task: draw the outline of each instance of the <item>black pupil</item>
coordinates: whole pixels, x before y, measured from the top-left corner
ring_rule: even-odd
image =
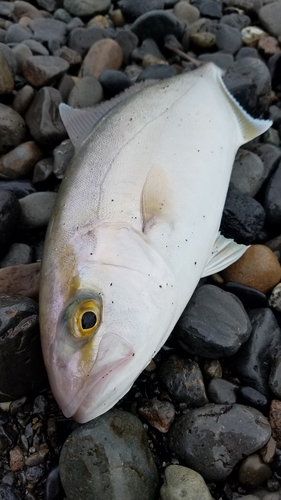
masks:
[[[94,327],[97,321],[96,315],[92,312],[90,311],[88,311],[84,313],[82,317],[82,328],[85,329],[89,329]]]

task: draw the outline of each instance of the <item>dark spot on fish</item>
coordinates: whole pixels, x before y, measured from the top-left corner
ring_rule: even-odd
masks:
[[[114,285],[112,284],[114,283],[110,283],[110,286]]]
[[[162,288],[162,285],[159,285],[159,288]]]
[[[111,202],[115,201],[113,200],[115,199],[111,199]]]
[[[198,262],[194,262],[195,266],[197,263]]]

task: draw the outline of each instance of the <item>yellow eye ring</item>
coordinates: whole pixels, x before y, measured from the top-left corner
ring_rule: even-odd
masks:
[[[79,339],[85,339],[93,335],[99,326],[101,321],[101,312],[102,306],[100,302],[96,300],[92,299],[86,299],[77,301],[69,307],[71,307],[68,323],[69,330],[73,336]]]

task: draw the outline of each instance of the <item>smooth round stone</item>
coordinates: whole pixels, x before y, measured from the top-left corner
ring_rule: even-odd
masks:
[[[271,469],[268,465],[264,463],[259,455],[255,453],[244,460],[243,461],[239,468],[238,475],[238,479],[240,483],[248,487],[256,487],[260,486],[271,477],[272,473]]]
[[[0,177],[11,179],[16,179],[20,177],[28,176],[32,171],[36,163],[41,159],[43,155],[43,151],[35,141],[29,141],[18,146],[14,149],[5,155],[0,158]]]
[[[165,469],[164,482],[160,491],[160,500],[180,500],[178,499],[187,500],[212,500],[212,498],[208,488],[202,476],[192,469],[178,465],[170,465]]]
[[[54,19],[58,20],[59,21],[63,22],[67,24],[68,23],[72,20],[72,16],[64,9],[62,8],[58,8],[54,13]]]
[[[52,174],[53,170],[54,163],[53,158],[49,157],[51,158],[45,158],[37,163],[34,168],[32,182],[35,184],[41,182],[43,182],[48,179],[51,174]]]
[[[156,65],[150,66],[145,69],[141,72],[137,78],[136,82],[138,82],[150,79],[161,79],[170,78],[177,75],[177,73],[175,69],[171,66],[164,64],[158,64]]]
[[[46,378],[45,370],[41,352],[40,339],[38,333],[38,306],[32,299],[0,295],[0,347],[0,401],[8,401],[19,398],[29,393],[42,385]],[[0,272],[6,271],[8,267]]]
[[[268,62],[268,67],[271,75],[272,81],[271,79],[272,85],[272,90],[277,90],[277,92],[280,87],[281,80],[280,76],[281,60],[281,54],[279,53],[270,57],[269,61]]]
[[[277,356],[274,359],[272,363],[269,379],[269,386],[271,390],[275,396],[281,399],[281,353],[279,352]]]
[[[247,26],[241,30],[241,34],[244,45],[251,47],[255,47],[257,46],[260,39],[266,35],[266,33],[261,29],[255,26]]]
[[[124,411],[112,410],[80,427],[72,433],[65,442],[60,455],[60,470],[61,480],[68,500],[76,500],[80,498],[95,498],[95,500],[104,500],[105,490],[108,499],[115,500],[122,498],[129,500],[144,500],[156,498],[158,486],[158,474],[148,444],[146,434],[140,421],[133,415]]]
[[[276,1],[265,5],[259,10],[258,15],[261,23],[265,30],[266,31],[273,36],[277,37],[281,36],[281,25],[280,21],[281,17],[281,7],[280,2]]]
[[[246,405],[251,406],[263,412],[267,409],[268,405],[268,401],[266,397],[258,391],[255,389],[251,387],[243,386],[245,387],[239,387],[238,392],[237,390],[238,398],[238,402]]]
[[[65,9],[73,15],[81,18],[86,17],[93,16],[99,14],[106,14],[109,9],[111,4],[111,0],[85,0],[82,2],[79,0],[64,0],[63,4]]]
[[[33,254],[32,248],[28,245],[21,243],[13,243],[10,247],[8,252],[2,260],[1,259],[0,266],[2,268],[17,265],[24,264],[28,264],[32,262]]]
[[[177,38],[181,37],[183,34],[185,29],[184,24],[179,21],[172,13],[165,11],[161,11],[155,10],[150,12],[146,13],[141,16],[135,21],[131,27],[132,32],[136,34],[140,40],[147,38],[153,38],[156,42],[161,42],[167,35],[172,34]]]
[[[49,52],[47,48],[42,45],[43,44],[33,39],[29,39],[22,42],[22,43],[29,47],[33,55],[40,55],[44,56],[45,55],[49,55]]]
[[[269,419],[272,430],[272,435],[273,439],[275,439],[277,447],[280,448],[281,442],[281,401],[274,399],[271,402],[270,408]]]
[[[142,71],[142,68],[139,66],[135,64],[134,64],[127,66],[124,71],[124,72],[128,77],[132,83],[135,83],[138,77]]]
[[[186,21],[191,24],[196,21],[200,18],[200,12],[198,8],[190,4],[186,1],[179,1],[175,6],[173,10],[173,12],[176,17],[181,20]]]
[[[237,53],[235,58],[236,60],[237,61],[244,58],[248,57],[255,58],[259,58],[259,54],[257,49],[253,47],[242,47]],[[245,148],[245,145],[244,146]]]
[[[266,295],[259,291],[255,289],[238,283],[230,282],[226,282],[224,285],[224,289],[229,292],[235,295],[240,299],[243,304],[245,308],[251,309],[261,307],[268,307],[268,299]]]
[[[57,80],[68,70],[69,66],[68,62],[59,57],[53,56],[32,56],[26,60],[23,64],[22,70],[24,78],[33,86],[38,87],[49,85]]]
[[[9,191],[11,192],[19,199],[23,197],[36,191],[34,187],[29,180],[23,180],[1,181],[0,179],[0,192],[3,191]]]
[[[207,388],[207,393],[209,401],[213,403],[224,404],[230,404],[237,403],[237,391],[238,385],[228,381],[221,378],[213,378],[210,382]]]
[[[143,59],[148,55],[153,56],[163,61],[166,61],[157,44],[152,38],[148,38],[144,39],[140,47],[136,48],[133,52],[132,57],[133,61],[139,64],[143,64]]]
[[[97,79],[103,71],[107,69],[113,69],[117,70],[121,67],[123,59],[122,51],[120,47],[116,41],[109,39],[100,40],[93,44],[86,56],[82,64],[81,69],[82,71],[84,69],[89,71]]]
[[[26,130],[25,123],[22,117],[15,111],[9,107],[4,105],[5,104],[0,103],[0,154],[5,153],[19,144],[24,141]]]
[[[44,87],[38,91],[25,116],[27,126],[29,127],[32,137],[38,142],[49,147],[49,146],[62,141],[68,136],[60,116],[58,107],[61,102],[61,96],[59,91],[51,87]]]
[[[20,225],[31,228],[36,228],[43,227],[47,225],[53,210],[54,205],[56,197],[56,193],[52,192],[39,192],[28,195],[20,200],[21,210],[21,216]]]
[[[123,56],[123,63],[126,67],[129,63],[131,58],[131,56],[133,52],[136,48],[138,44],[138,38],[135,34],[130,31],[120,30],[114,40],[118,43],[121,48]]]
[[[0,95],[11,93],[14,87],[14,79],[9,67],[3,54],[0,51]]]
[[[264,207],[266,212],[267,220],[270,225],[278,227],[281,223],[281,202],[280,198],[281,180],[281,162],[279,162],[279,165],[276,171],[272,175],[268,182],[265,194]]]
[[[251,197],[247,195],[243,194],[239,191],[231,188],[228,192],[224,208],[220,229],[223,235],[228,238],[233,238],[238,243],[242,243],[247,245],[255,242],[264,226],[266,214],[261,204]]]
[[[13,52],[15,56],[17,64],[17,73],[18,75],[22,75],[22,71],[24,62],[29,58],[32,57],[32,52],[29,47],[28,48],[25,44],[21,43],[13,47]]]
[[[275,255],[269,248],[264,245],[253,245],[247,249],[243,256],[237,261],[224,270],[223,270],[221,274],[224,280],[227,281],[236,282],[256,289],[264,293],[271,291],[281,278],[281,267]]]
[[[236,28],[240,31],[245,27],[251,24],[251,18],[244,14],[233,13],[225,15],[220,19],[220,23],[227,24],[231,27]]]
[[[32,31],[27,27],[23,26],[19,24],[12,24],[14,25],[10,26],[6,33],[5,39],[5,43],[7,44],[12,43],[20,43],[23,41],[32,37]]]
[[[225,53],[221,52],[214,52],[214,53],[207,54],[209,53],[199,55],[198,59],[202,61],[206,61],[215,63],[217,66],[226,71],[234,62],[234,58],[232,54]]]
[[[8,66],[13,77],[15,77],[17,70],[17,63],[13,50],[7,45],[3,43],[0,43],[0,51],[4,57]]]
[[[114,70],[104,70],[99,77],[99,81],[102,87],[105,99],[109,99],[122,92],[127,88],[129,88],[132,84],[128,77],[124,73],[120,71]]]
[[[212,19],[220,19],[222,16],[222,6],[216,1],[212,0],[208,0],[200,3],[199,8],[201,16],[204,17]]]
[[[264,165],[262,161],[259,156],[249,151],[240,148],[236,155],[231,176],[230,183],[233,188],[237,189],[244,194],[254,197],[258,192],[262,185],[266,177],[266,173]]]
[[[229,25],[225,24],[211,24],[206,31],[213,33],[216,37],[216,45],[219,50],[223,50],[228,52],[232,54],[236,53],[240,48],[242,44],[242,40],[240,32],[235,28]]]
[[[276,444],[275,440],[271,437],[267,444],[259,451],[260,456],[261,456],[264,463],[272,463],[274,459],[276,451]],[[271,479],[273,480],[267,483],[268,489],[270,491],[274,491],[279,488],[279,484],[277,481],[277,486],[273,484],[274,479]],[[272,483],[271,485],[269,484]]]
[[[60,80],[56,87],[57,89],[60,93],[62,102],[67,102],[70,93],[75,84],[74,80],[70,75],[66,74],[64,74],[62,78]]]
[[[53,172],[58,179],[62,179],[71,160],[74,155],[74,147],[72,143],[69,139],[65,140],[53,150],[54,161]]]
[[[241,302],[237,297],[213,285],[204,285],[196,289],[183,313],[177,325],[177,339],[180,347],[190,353],[209,358],[216,358],[230,356],[236,352],[249,337],[251,332],[251,323]]]
[[[67,31],[65,23],[54,19],[36,19],[30,22],[30,27],[33,32],[33,39],[39,42],[47,45],[50,52],[53,53],[58,50],[60,46],[65,45],[66,41],[66,37]]]
[[[21,500],[20,494],[19,493],[14,487],[4,483],[0,484],[0,498],[2,498],[4,500]]]
[[[68,104],[75,108],[79,108],[90,107],[95,105],[99,103],[103,100],[103,90],[102,86],[99,81],[95,78],[91,76],[87,76],[78,80],[78,81],[75,85],[70,92],[68,99]]]
[[[106,30],[97,26],[93,26],[88,28],[82,28],[78,27],[70,32],[68,40],[68,45],[71,49],[76,51],[78,53],[83,57],[88,50],[98,41],[108,37],[108,34]]]
[[[50,471],[48,475],[45,483],[44,494],[44,500],[61,500],[64,498],[64,494],[63,489],[61,483],[59,471],[59,467],[56,467]]]
[[[281,348],[281,332],[274,315],[269,308],[258,309],[248,312],[252,325],[252,333],[248,341],[242,346],[237,354],[230,360],[230,364],[233,371],[244,385],[250,386],[262,393],[264,396],[269,397],[269,392],[268,381],[272,363],[276,354]]]
[[[176,412],[174,406],[170,402],[166,401],[159,401],[156,397],[151,400],[142,401],[141,405],[138,409],[139,414],[153,427],[163,433],[168,432],[174,420]]]
[[[42,15],[37,8],[28,2],[26,1],[16,1],[15,4],[14,13],[15,17],[19,20],[23,17],[27,17],[31,19],[35,19],[39,17],[42,17]]]
[[[40,272],[40,263],[31,263],[31,264],[12,266],[5,268],[0,269],[0,294],[9,295],[13,296],[16,295],[24,297],[29,297],[38,301],[39,286]]]
[[[13,109],[18,113],[21,115],[25,112],[31,103],[35,95],[35,91],[30,85],[26,85],[20,89],[17,93],[14,99],[13,104]]]
[[[180,403],[185,403],[189,406],[202,406],[208,402],[205,390],[204,383],[201,371],[197,363],[196,362],[186,358],[181,358],[175,355],[169,358],[161,367],[159,371],[159,376],[163,383],[174,400]]]
[[[184,464],[200,473],[208,481],[217,481],[226,479],[230,474],[238,461],[263,447],[269,440],[271,433],[270,425],[265,417],[258,411],[252,408],[236,404],[227,406],[215,404],[196,409],[190,410],[176,420],[168,434],[168,446],[183,460]]]
[[[279,283],[272,291],[271,296],[270,294],[269,304],[272,308],[279,312],[281,312],[281,284]]]
[[[63,59],[68,62],[69,66],[71,67],[80,65],[82,61],[82,58],[80,54],[66,46],[62,47],[56,51],[54,55]]]
[[[0,191],[0,237],[1,241],[0,252],[0,257],[4,256],[8,249],[18,223],[20,215],[20,204],[17,198],[12,192],[8,191]]]
[[[202,32],[191,34],[190,39],[193,45],[201,49],[210,49],[216,46],[216,36],[214,33],[210,33],[206,31]]]
[[[142,15],[149,11],[160,10],[164,10],[164,0],[121,0],[118,4],[127,22],[133,22]]]
[[[281,158],[281,149],[271,144],[267,144],[251,142],[246,145],[242,146],[252,152],[258,155],[262,161],[265,167],[266,175],[267,179],[275,169],[278,163]]]
[[[61,4],[61,0],[37,0],[37,4],[43,9],[47,10],[47,11],[51,12],[55,11],[58,6],[59,5]]]
[[[266,65],[259,59],[250,57],[246,57],[235,62],[229,69],[224,76],[224,81],[229,90],[245,109],[251,114],[256,117],[260,117],[260,115],[267,111],[270,102],[271,88],[271,79],[269,71]]]

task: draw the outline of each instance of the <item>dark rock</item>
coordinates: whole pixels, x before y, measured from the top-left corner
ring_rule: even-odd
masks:
[[[74,147],[72,143],[69,139],[67,139],[56,147],[53,152],[54,158],[54,162],[53,171],[55,175],[58,179],[62,179],[69,164],[74,154]]]
[[[220,19],[222,16],[222,7],[217,1],[213,0],[206,0],[208,1],[203,1],[198,7],[200,11],[202,17],[204,17],[212,19]]]
[[[13,243],[10,247],[8,252],[2,260],[1,259],[0,266],[1,268],[16,265],[24,264],[28,264],[32,262],[33,253],[32,248],[28,245],[21,243]]]
[[[38,311],[38,307],[36,303],[30,299],[26,298],[19,298],[2,295],[0,298],[0,347],[0,366],[1,374],[0,379],[1,383],[0,388],[0,401],[7,401],[18,398],[41,386],[46,380],[46,376],[41,351],[39,334]]]
[[[69,35],[68,44],[69,47],[74,50],[78,53],[83,57],[93,44],[98,41],[104,38],[108,38],[109,36],[106,30],[97,26],[93,26],[88,28],[77,28],[72,30]]]
[[[142,401],[141,405],[138,409],[139,414],[151,425],[162,433],[166,433],[169,429],[174,420],[176,413],[174,407],[170,402],[166,401],[159,401],[156,397],[151,400],[146,400]]]
[[[132,57],[134,61],[138,64],[142,64],[144,57],[148,54],[155,56],[155,58],[164,60],[165,62],[165,58],[159,49],[157,43],[151,38],[148,38],[144,39],[140,47],[136,48],[133,52]]]
[[[204,383],[201,371],[197,363],[189,359],[180,357],[173,355],[160,367],[159,376],[170,394],[174,400],[181,403],[185,403],[189,406],[193,407],[202,406],[208,402],[205,391]]]
[[[50,471],[48,475],[45,483],[44,496],[44,500],[63,500],[65,496],[64,493],[60,480],[59,467],[56,467]]]
[[[125,66],[129,64],[131,60],[131,55],[138,44],[138,38],[133,32],[124,30],[120,30],[115,38],[115,40],[119,45],[121,48],[123,55],[123,61]]]
[[[5,43],[7,44],[12,43],[19,43],[23,41],[32,37],[32,33],[30,29],[27,27],[23,26],[19,24],[12,24],[14,25],[10,26],[6,33],[5,39]]]
[[[207,31],[214,34],[216,37],[216,45],[219,50],[230,52],[228,53],[234,54],[239,50],[242,45],[242,38],[240,32],[235,28],[227,24],[213,24],[208,25]]]
[[[265,64],[260,59],[248,57],[246,57],[235,62],[232,67],[230,67],[224,76],[224,81],[229,90],[245,109],[252,115],[259,118],[264,112],[266,112],[269,106],[271,90],[271,81],[270,74]]]
[[[251,197],[243,194],[234,189],[230,189],[228,192],[221,222],[221,231],[224,236],[228,238],[233,238],[238,243],[242,243],[247,245],[255,242],[264,225],[266,215],[264,209],[261,204]]]
[[[70,93],[75,84],[73,79],[70,75],[66,74],[63,75],[63,76],[56,86],[60,93],[61,94],[62,102],[67,102]]]
[[[260,412],[255,409],[236,404],[232,405],[211,405],[189,411],[178,419],[172,427],[169,433],[168,440],[169,447],[183,460],[184,464],[200,473],[208,481],[224,480],[232,471],[237,462],[246,456],[250,455],[264,446],[270,438],[271,432],[270,426],[267,420]]]
[[[19,144],[24,141],[26,130],[25,124],[23,118],[15,111],[9,107],[4,105],[0,103],[0,154],[5,153]]]
[[[68,62],[69,66],[72,67],[78,66],[81,64],[82,60],[81,55],[79,54],[75,51],[66,46],[62,47],[56,51],[54,55],[63,59]]]
[[[251,23],[251,19],[249,16],[242,14],[234,13],[233,13],[225,15],[220,18],[220,23],[224,24],[228,24],[230,26],[234,28],[236,28],[240,31],[245,27],[249,26]]]
[[[276,171],[272,175],[268,182],[265,194],[264,203],[264,208],[266,213],[266,217],[268,224],[274,227],[280,226],[281,222],[281,201],[280,197],[281,181],[281,162],[279,162],[279,165]]]
[[[2,191],[7,192],[5,191],[10,191],[19,199],[32,193],[36,191],[34,187],[29,180],[14,180],[10,181],[0,181],[0,192]]]
[[[238,52],[236,55],[236,59],[237,61],[244,58],[248,57],[253,58],[260,58],[257,49],[253,47],[242,47]]]
[[[61,8],[59,9],[57,9],[54,13],[54,19],[58,20],[59,21],[63,22],[67,24],[68,23],[72,20],[72,17],[65,9]]]
[[[139,17],[147,12],[154,10],[159,10],[157,9],[164,10],[164,0],[119,0],[119,6],[127,22],[133,22]]]
[[[26,114],[26,122],[32,136],[36,140],[41,144],[49,146],[56,143],[60,142],[67,137],[66,131],[59,114],[58,107],[61,101],[61,97],[59,91],[51,87],[44,87],[39,90]]]
[[[266,397],[258,391],[255,389],[251,387],[243,386],[245,387],[240,387],[237,392],[238,400],[238,402],[248,406],[251,406],[257,409],[262,412],[266,410],[268,407],[268,401]]]
[[[8,1],[1,1],[0,4],[0,16],[10,18],[13,13],[14,9],[14,3],[12,3]]]
[[[66,26],[63,22],[53,19],[35,19],[30,22],[30,27],[33,32],[33,39],[41,43],[45,43],[51,53],[53,53],[66,43]]]
[[[42,160],[41,160],[36,164],[34,168],[32,182],[35,184],[40,182],[44,182],[52,174],[53,170],[54,163],[53,158],[49,157],[51,158],[46,158]]]
[[[142,15],[135,21],[131,27],[132,32],[136,34],[140,40],[147,38],[153,38],[157,42],[161,43],[165,37],[169,34],[173,34],[178,38],[182,36],[184,32],[184,24],[179,21],[174,15],[168,12],[155,10]]]
[[[90,107],[95,105],[99,103],[103,100],[103,89],[101,83],[97,79],[92,76],[85,76],[78,81],[74,86],[70,92],[68,99],[68,104],[75,108],[79,108]]]
[[[240,148],[237,153],[235,159],[231,176],[230,182],[230,186],[240,191],[242,193],[254,197],[258,192],[266,178],[266,169],[262,161],[259,156],[247,150]]]
[[[25,44],[21,43],[13,47],[13,52],[15,56],[17,64],[17,73],[18,75],[22,75],[22,71],[24,62],[33,55],[31,50]]]
[[[4,500],[21,500],[21,498],[19,492],[11,486],[7,484],[2,484],[4,483],[0,484],[0,498]]]
[[[62,5],[62,0],[37,0],[37,4],[42,8],[47,11],[52,12]]]
[[[269,386],[274,395],[278,397],[277,398],[281,399],[281,352],[279,351],[278,350],[273,359],[269,378]]]
[[[3,257],[7,251],[11,242],[20,217],[20,205],[18,200],[12,192],[8,191],[0,191],[0,238],[1,242],[0,251],[0,257]]]
[[[251,387],[257,390],[267,397],[269,396],[268,381],[272,363],[276,354],[281,348],[281,332],[273,313],[269,308],[253,310],[249,312],[253,330],[249,339],[241,348],[237,354],[229,361],[233,370],[237,375],[242,383]]]
[[[261,307],[260,308],[268,307],[268,300],[267,296],[263,293],[255,289],[238,283],[230,282],[226,282],[224,285],[224,289],[229,292],[235,295],[240,299],[243,304],[245,308],[249,308],[249,309]]]
[[[49,85],[53,83],[59,79],[68,69],[69,65],[66,61],[59,57],[53,56],[32,56],[25,61],[22,68],[23,74],[26,80],[33,86],[38,87]]]
[[[224,70],[226,70],[234,63],[234,59],[232,54],[220,52],[209,53],[204,54],[200,54],[198,58],[199,60],[211,62],[215,63],[217,66]]]
[[[116,410],[112,410],[80,427],[72,433],[63,446],[60,458],[60,470],[61,480],[67,496],[69,500],[80,498],[95,498],[95,500],[104,500],[104,493],[107,492],[107,497],[116,500],[123,498],[127,500],[155,500],[158,487],[158,478],[156,468],[148,444],[145,432],[141,423],[136,417],[129,413]]]
[[[214,403],[223,404],[232,404],[237,403],[237,392],[238,386],[230,381],[219,378],[213,378],[210,382],[207,388],[207,394],[210,402]]]
[[[24,265],[11,266],[4,268],[0,268],[0,294],[15,296],[28,297],[34,299],[38,301],[39,286],[40,270],[40,263],[38,262]]]
[[[281,54],[276,54],[271,57],[270,58],[268,62],[268,68],[270,72],[272,81],[272,86],[273,90],[278,91],[280,91],[281,85],[281,79],[280,75],[281,71]]]
[[[26,85],[20,89],[17,93],[14,99],[13,104],[13,109],[18,113],[21,115],[25,112],[31,103],[35,95],[35,91],[30,85]]]
[[[271,144],[267,144],[251,142],[243,146],[243,147],[250,151],[251,151],[259,156],[263,162],[266,172],[266,178],[268,178],[276,168],[278,163],[281,158],[281,149]]]
[[[141,72],[137,78],[137,82],[150,79],[161,79],[170,78],[177,75],[177,73],[175,69],[171,66],[164,64],[156,64],[158,65],[153,65],[148,67]]]
[[[20,200],[21,210],[20,226],[36,229],[45,226],[48,224],[51,214],[53,210],[56,197],[57,193],[46,191],[44,192],[39,192],[33,193]]]
[[[272,472],[270,466],[264,463],[261,458],[258,454],[253,454],[245,459],[241,464],[239,468],[238,475],[238,479],[241,484],[247,487],[256,487],[260,486],[272,476]]]
[[[83,0],[83,3],[79,0],[64,0],[64,8],[73,15],[83,18],[84,17],[94,16],[98,14],[103,14],[107,13],[109,9],[111,4],[111,0]]]
[[[124,73],[120,71],[114,70],[104,70],[99,77],[99,81],[103,89],[105,99],[109,99],[122,92],[127,88],[129,88],[132,84],[128,77]]]
[[[251,326],[250,321],[242,304],[237,297],[218,288],[212,285],[203,285],[195,290],[177,325],[177,339],[181,348],[190,353],[209,358],[216,358],[226,356],[230,356],[236,352],[244,342],[248,339],[251,332]]]

